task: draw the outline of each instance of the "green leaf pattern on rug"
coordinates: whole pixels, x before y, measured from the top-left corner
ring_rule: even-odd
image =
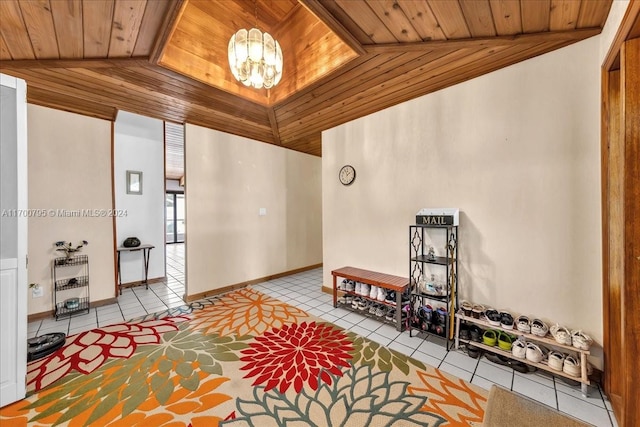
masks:
[[[367,365],[345,371],[343,378],[331,374],[333,380],[332,385],[322,384],[316,392],[305,387],[300,394],[290,393],[280,394],[276,388],[264,393],[264,387],[255,387],[253,393],[253,400],[238,399],[237,406],[239,415],[237,419],[220,423],[225,426],[262,427],[266,425],[298,425],[323,427],[328,426],[362,426],[366,425],[387,426],[395,425],[410,426],[439,426],[448,421],[438,415],[420,411],[428,398],[407,394],[407,388],[410,383],[403,381],[389,381],[389,372],[375,372]]]
[[[408,376],[410,372],[409,363],[422,370],[426,369],[425,365],[421,362],[396,351],[382,346],[375,342],[360,336],[350,331],[344,331],[353,342],[352,363],[356,366],[361,365],[375,367],[377,365],[380,370],[384,372],[389,372],[395,367]]]
[[[91,421],[95,421],[119,402],[123,402],[122,417],[128,415],[134,411],[152,395],[160,405],[166,405],[176,388],[173,378],[177,376],[179,385],[190,391],[196,391],[200,384],[200,371],[210,375],[223,375],[223,368],[220,362],[240,360],[236,352],[247,347],[251,336],[232,336],[204,335],[200,332],[188,329],[186,324],[181,324],[178,331],[165,332],[162,336],[162,343],[155,345],[140,345],[136,353],[128,359],[114,359],[107,362],[99,369],[87,375],[69,374],[58,382],[59,390],[35,401],[30,407],[35,409],[55,401],[50,407],[34,416],[30,421],[34,422],[56,414],[61,414],[56,423],[65,423],[86,410],[92,410]],[[85,396],[81,400],[73,396]],[[197,370],[193,365],[197,362]]]

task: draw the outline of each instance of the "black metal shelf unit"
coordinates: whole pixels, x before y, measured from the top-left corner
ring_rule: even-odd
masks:
[[[411,298],[410,335],[413,330],[437,335],[445,338],[447,348],[452,346],[454,335],[454,315],[458,306],[457,290],[458,286],[458,226],[452,225],[429,225],[419,224],[410,226],[409,231],[410,260],[409,269]],[[432,275],[444,276],[441,289],[431,286],[425,290],[425,286]],[[440,255],[429,254],[429,246],[433,246]],[[433,245],[429,244],[429,240],[433,241]]]
[[[52,279],[54,286],[54,307],[56,321],[62,317],[77,314],[85,314],[89,312],[90,308],[89,281],[89,263],[87,255],[77,255],[71,258],[61,257],[53,259],[52,266]],[[72,292],[68,291],[76,290]]]

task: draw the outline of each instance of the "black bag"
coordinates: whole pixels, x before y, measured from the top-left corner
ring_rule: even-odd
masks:
[[[140,240],[136,237],[127,237],[123,243],[123,246],[128,248],[141,246],[139,245],[141,244]]]

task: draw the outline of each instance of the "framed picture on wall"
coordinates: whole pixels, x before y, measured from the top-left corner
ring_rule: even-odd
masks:
[[[138,171],[127,171],[126,176],[127,194],[142,195],[142,172]]]

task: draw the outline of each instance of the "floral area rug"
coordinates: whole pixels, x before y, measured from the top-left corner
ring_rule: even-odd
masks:
[[[474,426],[482,422],[487,395],[484,390],[313,316],[254,290],[248,288],[133,321],[92,330],[68,337],[65,346],[54,353],[28,365],[28,398],[0,409],[0,426],[11,426],[232,426]]]

